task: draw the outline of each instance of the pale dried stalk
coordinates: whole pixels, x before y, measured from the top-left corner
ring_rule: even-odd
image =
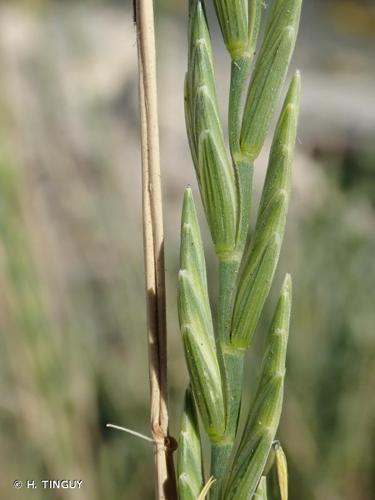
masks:
[[[160,161],[157,98],[153,0],[135,0],[138,56],[141,133],[142,168],[143,216],[144,247],[148,320],[149,364],[151,411],[151,430],[154,441],[155,451],[155,493],[158,500],[171,500],[176,498],[176,492],[171,443],[168,433],[167,384],[166,327],[165,269],[164,258],[164,240],[160,175]]]

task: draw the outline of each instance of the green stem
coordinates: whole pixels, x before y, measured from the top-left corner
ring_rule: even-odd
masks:
[[[233,441],[228,441],[224,440],[217,443],[213,443],[211,449],[211,476],[215,478],[215,481],[211,487],[210,492],[210,500],[218,500],[220,497],[220,491],[222,482],[225,475],[227,471],[227,467],[233,446]]]
[[[239,156],[235,164],[235,171],[237,180],[239,201],[239,218],[237,232],[237,240],[236,251],[242,258],[248,235],[250,221],[251,201],[251,196],[253,173],[253,163],[246,158],[247,157]]]
[[[212,453],[211,474],[216,480],[211,489],[210,499],[215,500],[219,498],[222,482],[229,463],[236,434],[242,395],[243,372],[244,358],[245,351],[233,348],[230,341],[231,325],[237,282],[237,278],[248,233],[251,201],[251,190],[253,166],[244,158],[240,157],[238,162],[235,166],[236,172],[240,206],[236,248],[231,257],[219,260],[219,293],[218,316],[218,340],[221,365],[224,383],[224,393],[226,408],[226,431],[222,441],[212,445]]]
[[[226,435],[234,433],[238,416],[242,389],[243,351],[233,350],[231,343],[231,326],[237,283],[237,279],[248,234],[251,203],[251,190],[253,167],[246,159],[240,157],[238,165],[235,165],[239,198],[239,220],[237,232],[237,242],[235,250],[230,258],[219,260],[219,292],[218,315],[218,342],[220,349],[225,392],[227,421],[226,426],[227,430]],[[232,394],[237,394],[232,401]]]
[[[219,292],[218,315],[218,338],[221,344],[230,346],[230,334],[233,309],[238,275],[248,234],[251,204],[251,192],[253,169],[253,164],[243,157],[238,157],[238,162],[234,165],[237,182],[237,186],[239,203],[239,208],[237,234],[237,242],[233,253],[227,258],[219,260]]]
[[[226,433],[221,441],[212,444],[211,453],[211,475],[216,479],[211,489],[210,496],[210,500],[217,500],[220,495],[221,486],[225,477],[229,465],[237,429],[239,413],[242,395],[242,387],[244,360],[245,351],[240,350],[236,350],[223,346],[222,350],[225,375],[225,390],[227,409],[227,420]]]
[[[249,53],[246,53],[237,59],[233,59],[231,65],[231,76],[228,115],[228,124],[230,148],[233,159],[240,151],[240,136],[242,121],[242,100],[246,85],[250,72],[252,57]]]
[[[232,60],[228,118],[229,140],[236,180],[239,205],[237,239],[236,247],[229,258],[221,259],[219,263],[219,293],[218,316],[218,339],[224,383],[224,391],[226,407],[226,430],[225,434],[220,442],[212,444],[211,455],[211,474],[216,480],[211,489],[210,494],[210,500],[219,500],[221,485],[229,464],[237,429],[239,413],[242,395],[242,388],[244,357],[244,351],[233,349],[230,344],[231,324],[236,290],[237,280],[248,232],[251,200],[251,190],[253,166],[242,155],[240,149],[240,137],[242,118],[242,100],[249,74],[252,57],[250,54],[245,54],[236,60]]]
[[[223,359],[225,374],[225,386],[226,408],[226,438],[232,441],[234,441],[236,435],[242,395],[243,374],[244,366],[245,350],[239,349],[235,349],[232,347],[227,345],[222,347]]]
[[[237,278],[242,256],[241,253],[235,253],[231,258],[219,261],[219,287],[218,320],[218,335],[221,345],[226,345],[230,343],[230,331],[232,316],[235,290],[236,286]]]

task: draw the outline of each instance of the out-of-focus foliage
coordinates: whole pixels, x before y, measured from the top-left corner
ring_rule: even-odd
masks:
[[[294,242],[289,246],[286,258],[297,277],[295,281],[295,306],[292,330],[294,337],[289,358],[288,374],[289,392],[287,396],[282,440],[289,458],[292,498],[371,498],[375,463],[373,449],[375,434],[375,401],[372,394],[375,378],[374,366],[375,354],[373,296],[375,273],[373,258],[375,253],[374,212],[369,202],[340,192],[333,182],[328,184],[326,193],[321,197],[320,206],[302,218]]]
[[[104,427],[108,421],[148,433],[148,391],[143,279],[134,33],[130,9],[119,2],[36,2],[34,14],[25,0],[21,9],[13,1],[0,4],[0,303],[0,497],[8,500],[127,499],[152,498],[152,449],[148,443]],[[332,7],[341,2],[305,0],[307,20],[302,14],[301,41],[297,61],[305,64],[300,136],[287,238],[280,267],[294,275],[294,303],[287,366],[286,403],[279,436],[288,457],[291,500],[371,500],[375,486],[374,371],[375,353],[373,290],[375,280],[374,143],[367,131],[371,128],[371,93],[367,93],[365,55],[351,47],[342,58],[339,42],[334,38],[328,43],[328,26],[312,16],[315,4],[324,9],[318,19],[337,19]],[[182,407],[186,376],[176,321],[176,287],[181,193],[191,174],[183,121],[183,92],[185,27],[180,20],[159,18],[160,115],[163,158],[168,269],[172,433],[177,429]],[[60,479],[65,477],[84,479],[83,491],[16,490],[11,487],[13,479]],[[276,297],[269,299],[261,328],[267,330],[275,303]],[[324,24],[327,31],[304,42],[310,28]],[[351,65],[355,68],[355,79],[340,69],[350,73]],[[322,67],[313,66],[314,53]],[[178,12],[178,2],[171,2],[173,11]],[[327,68],[327,53],[334,68]],[[208,273],[213,268],[208,258]]]

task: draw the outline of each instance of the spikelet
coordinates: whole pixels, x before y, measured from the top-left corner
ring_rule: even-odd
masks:
[[[255,160],[259,154],[264,143],[287,72],[294,48],[298,30],[302,0],[275,0],[269,15],[266,33],[250,84],[243,117],[240,143],[242,152],[251,160]]]
[[[237,195],[234,172],[224,141],[224,136],[219,116],[214,78],[211,42],[203,6],[201,0],[191,0],[189,11],[190,21],[188,70],[185,83],[185,115],[190,147],[200,189],[203,204],[216,252],[219,257],[224,257],[231,254],[235,246],[238,212]]]
[[[214,4],[225,44],[230,55],[233,60],[239,59],[254,49],[259,29],[261,7],[262,3],[261,0],[214,0]]]
[[[212,441],[220,438],[224,431],[224,404],[220,371],[216,351],[211,312],[208,295],[204,254],[203,247],[191,190],[188,188],[185,193],[182,217],[181,234],[181,248],[178,295],[178,308],[180,325],[185,351],[185,355],[189,372],[194,397],[207,433]]]
[[[179,500],[196,500],[200,493],[204,485],[202,452],[200,435],[199,430],[198,418],[192,393],[189,387],[185,394],[184,408],[182,417],[178,451],[177,467],[179,496]]]
[[[262,310],[270,289],[278,261],[285,227],[291,181],[291,168],[296,135],[300,94],[300,76],[297,72],[291,83],[284,105],[275,134],[260,204],[256,227],[251,246],[244,260],[244,264],[241,270],[233,317],[231,340],[232,345],[241,348],[249,347]]]
[[[284,281],[281,293],[266,341],[266,347],[263,359],[263,365],[257,390],[239,446],[234,459],[225,494],[225,500],[246,500],[253,496],[263,473],[279,423],[282,405],[285,373],[285,363],[289,329],[291,306],[291,279],[288,274]]]

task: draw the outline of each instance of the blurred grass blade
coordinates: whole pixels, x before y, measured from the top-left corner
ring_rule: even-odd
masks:
[[[267,480],[265,476],[262,476],[260,480],[254,496],[253,499],[254,500],[267,500],[268,496],[267,495]]]
[[[265,38],[258,58],[249,88],[244,113],[241,134],[241,151],[253,161],[259,154],[262,147],[274,113],[274,109],[277,103],[287,72],[295,44],[299,23],[302,0],[275,0],[269,15]]]
[[[182,217],[181,238],[181,266],[179,274],[178,304],[180,327],[184,344],[186,358],[194,396],[206,430],[212,441],[217,439],[224,433],[224,406],[220,372],[216,351],[211,312],[208,295],[203,247],[191,190],[187,189],[185,193]]]
[[[270,289],[278,261],[285,228],[291,182],[291,169],[296,136],[300,94],[300,76],[297,72],[291,83],[275,133],[268,167],[260,204],[256,226],[252,242],[241,270],[233,317],[231,340],[233,346],[244,348],[249,346],[253,337],[262,310]]]
[[[282,406],[285,371],[285,363],[289,329],[291,306],[291,279],[288,274],[284,281],[281,293],[267,338],[261,374],[255,398],[235,457],[225,493],[225,500],[246,500],[254,495],[259,481],[264,470],[279,423]]]
[[[237,196],[234,173],[225,145],[222,127],[220,122],[214,78],[211,42],[203,6],[200,0],[190,0],[189,17],[190,21],[188,70],[185,85],[185,114],[190,146],[200,189],[203,204],[210,229],[216,252],[220,256],[225,256],[233,251],[236,241],[237,219],[238,215]]]
[[[199,430],[198,418],[192,393],[189,387],[185,394],[184,409],[181,424],[178,452],[177,466],[178,480],[178,491],[180,500],[196,500],[204,485],[203,468],[201,442]]]

